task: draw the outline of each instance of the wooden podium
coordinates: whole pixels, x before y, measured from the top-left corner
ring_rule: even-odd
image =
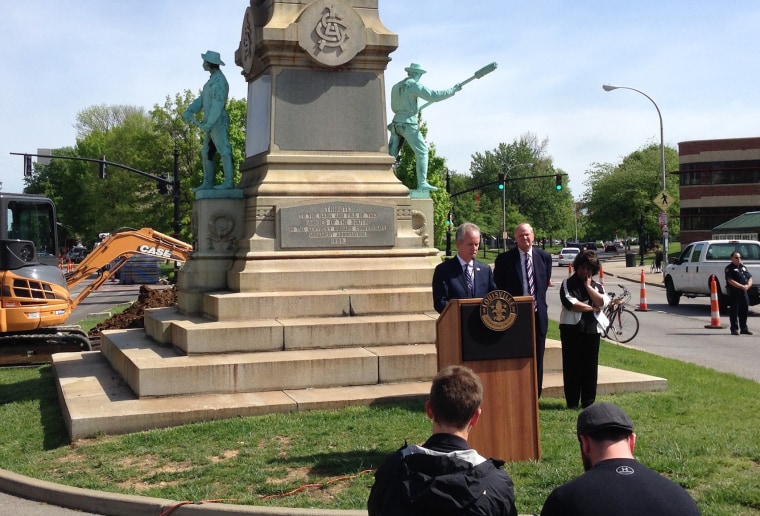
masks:
[[[481,379],[484,390],[481,418],[469,434],[469,445],[485,457],[513,461],[540,460],[540,453],[535,348],[535,331],[532,296],[513,297],[517,307],[517,316],[512,326],[503,331],[493,331],[482,322],[480,314],[481,299],[455,299],[450,301],[438,319],[436,327],[436,338],[438,370],[450,365],[465,365],[474,371]]]

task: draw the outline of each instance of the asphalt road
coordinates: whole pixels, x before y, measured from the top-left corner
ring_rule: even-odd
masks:
[[[708,297],[689,298],[683,297],[678,307],[667,305],[664,288],[654,281],[647,284],[645,290],[648,312],[634,311],[640,323],[639,334],[626,346],[659,355],[711,368],[717,371],[733,374],[760,382],[760,304],[750,308],[748,327],[755,333],[751,336],[732,336],[728,327],[729,323],[727,313],[721,316],[722,329],[709,329],[704,327],[711,324],[710,301]],[[624,284],[633,294],[628,308],[635,309],[640,305],[640,281],[633,279],[641,276],[639,267],[626,269],[618,264],[609,263],[604,267],[606,291],[622,292],[618,284]],[[553,284],[546,296],[549,304],[549,318],[558,321],[560,312],[559,289],[561,282],[567,275],[566,268],[554,267]],[[661,281],[661,274],[651,277]],[[622,261],[623,257],[614,257],[614,261]]]

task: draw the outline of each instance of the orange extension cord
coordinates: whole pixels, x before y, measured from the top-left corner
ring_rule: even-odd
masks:
[[[364,474],[374,472],[374,469],[366,469],[354,475],[346,475],[338,477],[322,483],[316,483],[306,484],[299,487],[288,492],[284,493],[264,496],[260,500],[265,501],[276,498],[284,498],[292,495],[307,489],[322,488],[340,481],[348,480],[356,478]],[[182,506],[191,504],[200,505],[207,503],[219,503],[237,501],[232,499],[209,499],[211,500],[191,501],[181,501],[161,512],[159,516],[168,516],[178,508]]]

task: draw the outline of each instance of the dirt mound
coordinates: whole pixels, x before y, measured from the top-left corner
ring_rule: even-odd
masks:
[[[99,324],[90,331],[90,336],[97,336],[102,330],[137,328],[144,328],[144,309],[166,307],[175,305],[177,301],[177,290],[176,286],[164,288],[158,288],[145,285],[141,285],[139,292],[139,297],[131,306],[124,311],[115,315]]]

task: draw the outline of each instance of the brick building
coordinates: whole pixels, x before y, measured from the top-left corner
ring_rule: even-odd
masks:
[[[687,141],[679,143],[680,239],[683,246],[694,241],[712,238],[712,229],[746,212],[757,211],[760,206],[760,137],[747,138]]]

